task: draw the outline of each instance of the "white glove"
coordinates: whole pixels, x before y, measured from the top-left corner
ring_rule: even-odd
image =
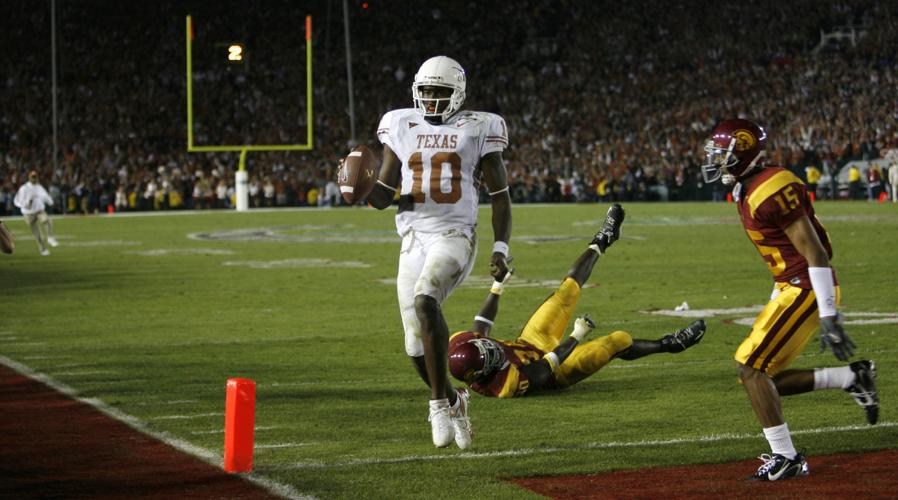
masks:
[[[570,336],[574,338],[579,342],[582,342],[583,338],[591,332],[596,326],[587,313],[586,315],[579,317],[575,320],[574,329]]]

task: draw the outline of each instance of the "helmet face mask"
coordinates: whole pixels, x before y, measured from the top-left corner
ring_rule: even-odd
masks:
[[[417,109],[427,117],[431,117],[442,116],[452,103],[452,96],[455,90],[451,87],[439,85],[416,85],[412,87],[415,94],[416,105],[420,107]]]
[[[454,60],[445,56],[436,56],[425,61],[415,75],[412,87],[413,104],[416,110],[428,121],[434,123],[442,123],[455,113],[460,110],[465,98],[466,76],[463,68]]]
[[[504,366],[506,362],[504,350],[491,340],[484,338],[474,338],[458,346],[449,352],[449,365],[450,373],[457,379],[469,384],[487,379]]]
[[[704,181],[708,183],[714,182],[720,178],[725,185],[731,185],[751,174],[755,169],[763,167],[764,148],[766,144],[767,134],[763,128],[751,121],[742,119],[732,119],[720,123],[713,131],[711,137],[705,144],[706,162],[701,167]]]
[[[720,179],[726,185],[731,185],[735,183],[735,176],[729,172],[729,169],[735,166],[739,161],[732,151],[735,141],[731,142],[730,146],[726,148],[718,147],[713,140],[709,140],[704,148],[706,153],[706,161],[702,168],[702,175],[706,183],[712,183]]]

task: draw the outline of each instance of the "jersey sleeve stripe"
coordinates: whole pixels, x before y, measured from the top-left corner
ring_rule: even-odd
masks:
[[[752,192],[747,201],[753,218],[757,210],[764,201],[790,184],[803,182],[790,172],[784,170],[774,175],[765,181],[756,189]]]

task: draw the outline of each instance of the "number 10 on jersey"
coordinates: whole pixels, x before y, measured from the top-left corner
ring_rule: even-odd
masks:
[[[412,154],[408,161],[408,165],[412,172],[413,185],[410,192],[415,203],[425,203],[425,193],[422,189],[425,173],[428,173],[429,193],[432,200],[439,204],[453,204],[459,201],[462,195],[461,184],[461,172],[462,158],[455,152],[437,152],[431,156],[429,168],[425,168],[423,156],[420,151]],[[450,168],[450,190],[446,193],[441,189],[443,172],[444,168]]]

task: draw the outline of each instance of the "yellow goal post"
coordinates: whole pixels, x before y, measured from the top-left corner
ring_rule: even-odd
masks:
[[[312,75],[312,16],[305,17],[306,63],[306,92],[307,114],[307,136],[305,144],[280,144],[194,145],[193,122],[193,81],[192,47],[194,35],[192,16],[188,15],[186,19],[185,41],[186,53],[187,121],[187,152],[240,152],[236,186],[237,196],[237,210],[247,210],[247,204],[246,187],[247,189],[246,154],[251,151],[309,151],[313,149],[313,98]]]

